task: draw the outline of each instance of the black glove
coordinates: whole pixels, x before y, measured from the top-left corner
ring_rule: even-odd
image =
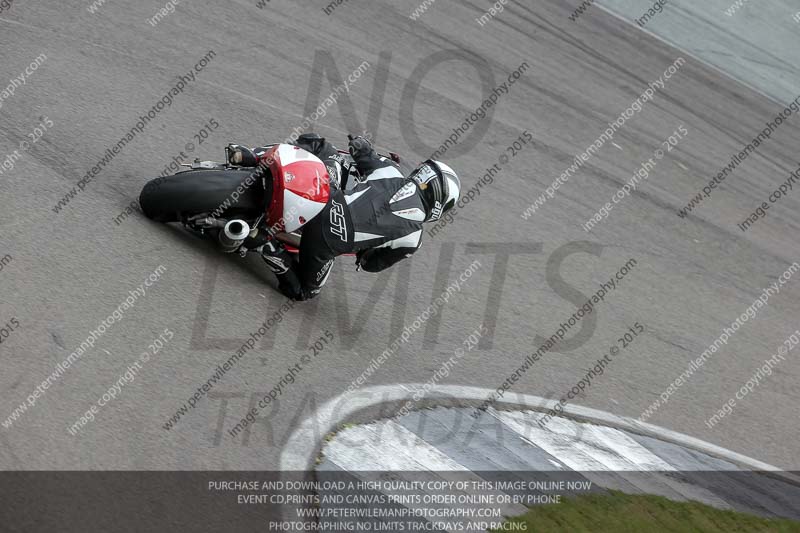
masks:
[[[358,159],[371,153],[373,149],[371,142],[363,136],[356,136],[358,137],[351,138],[349,142],[349,152],[354,159]]]
[[[227,148],[229,155],[229,162],[235,165],[243,167],[255,167],[258,163],[258,159],[255,153],[251,149],[244,146],[233,144],[229,144]]]
[[[297,139],[293,144],[306,150],[315,155],[320,156],[321,153],[326,144],[326,139],[315,133],[304,133],[297,138]]]

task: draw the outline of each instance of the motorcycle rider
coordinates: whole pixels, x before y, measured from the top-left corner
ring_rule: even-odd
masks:
[[[363,137],[350,138],[349,151],[363,180],[345,194],[347,175],[344,158],[333,145],[317,134],[302,134],[294,144],[314,154],[324,162],[330,175],[331,196],[325,208],[315,217],[303,226],[298,261],[288,252],[280,241],[270,237],[266,242],[251,239],[244,242],[245,248],[259,250],[268,267],[278,278],[280,291],[288,297],[297,300],[306,300],[317,296],[329,277],[335,256],[355,252],[357,268],[370,272],[379,272],[414,253],[421,245],[423,223],[436,221],[455,204],[460,195],[461,185],[458,176],[448,165],[428,159],[405,178],[394,162],[377,154],[369,140]],[[231,162],[243,166],[256,166],[263,149],[252,150],[233,144]]]

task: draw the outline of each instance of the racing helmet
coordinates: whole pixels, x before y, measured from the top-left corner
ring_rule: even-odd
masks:
[[[438,221],[444,213],[452,208],[460,197],[461,185],[460,180],[452,168],[443,163],[429,159],[411,173],[409,178],[415,182],[421,191],[426,210],[426,222]]]

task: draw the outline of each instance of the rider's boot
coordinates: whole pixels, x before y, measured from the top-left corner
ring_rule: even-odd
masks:
[[[281,243],[275,240],[270,240],[261,247],[261,255],[267,266],[277,276],[280,291],[286,296],[295,300],[305,300],[306,296],[303,291],[301,283],[297,275],[292,255],[285,249]]]
[[[258,228],[254,228],[244,240],[241,247],[249,251],[255,251],[260,253],[263,246],[275,237],[264,227],[260,227]]]

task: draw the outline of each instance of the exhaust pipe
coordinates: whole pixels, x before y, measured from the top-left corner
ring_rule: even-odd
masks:
[[[248,236],[250,232],[250,228],[247,222],[239,219],[235,219],[226,223],[219,235],[220,244],[224,253],[231,253],[237,250]]]

